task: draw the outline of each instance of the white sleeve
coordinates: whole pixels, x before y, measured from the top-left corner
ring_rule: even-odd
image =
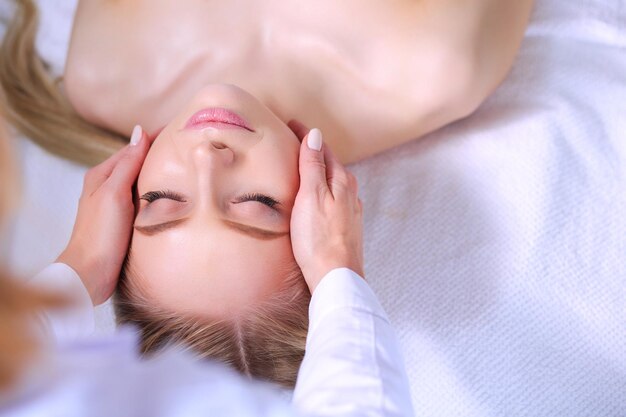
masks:
[[[395,333],[375,295],[364,280],[357,274],[348,268],[338,268],[326,275],[314,291],[309,309],[309,329],[306,345],[306,352],[299,373],[293,397],[294,406],[306,415],[321,416],[414,416],[407,375]]]
[[[70,297],[71,305],[62,309],[44,311],[38,315],[39,321],[43,328],[44,338],[51,339],[58,344],[74,341],[92,334],[95,328],[95,319],[92,301],[78,274],[68,265],[61,263],[54,263],[47,267],[30,280],[29,284],[46,291]]]

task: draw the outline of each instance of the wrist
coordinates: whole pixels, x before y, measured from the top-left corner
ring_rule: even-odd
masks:
[[[364,273],[362,265],[357,261],[338,260],[334,261],[329,261],[323,262],[317,265],[313,265],[302,270],[303,275],[312,295],[315,289],[323,279],[326,276],[335,269],[342,268],[348,268],[363,278],[364,278]]]
[[[89,295],[94,306],[98,305],[105,301],[101,299],[100,292],[99,290],[89,278],[89,273],[90,269],[88,260],[87,262],[85,257],[68,246],[58,257],[55,262],[58,263],[62,263],[67,265],[77,273],[82,283]]]

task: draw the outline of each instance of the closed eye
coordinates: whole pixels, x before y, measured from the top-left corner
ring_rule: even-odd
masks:
[[[156,191],[150,191],[144,194],[139,199],[144,200],[150,203],[159,199],[167,199],[176,201],[181,202],[186,202],[186,199],[181,195],[173,191],[169,190],[160,190]]]
[[[263,194],[257,193],[248,193],[250,194],[245,194],[239,197],[235,201],[235,203],[241,203],[249,201],[256,201],[261,203],[271,208],[276,210],[276,206],[280,205],[280,202],[269,196]]]
[[[181,195],[171,190],[158,190],[156,191],[150,191],[142,195],[140,199],[151,203],[159,199],[167,199],[182,202],[188,201]],[[248,193],[238,197],[235,201],[235,203],[240,203],[254,201],[261,203],[273,209],[277,209],[275,208],[282,203],[271,197],[260,193]]]

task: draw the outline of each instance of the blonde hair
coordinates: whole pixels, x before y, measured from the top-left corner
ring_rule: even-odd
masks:
[[[16,0],[15,5],[15,14],[7,28],[0,50],[0,87],[3,92],[1,104],[7,109],[6,120],[23,134],[48,151],[55,155],[89,166],[98,164],[107,158],[124,145],[129,139],[95,126],[80,117],[63,94],[59,80],[53,79],[46,64],[38,55],[35,48],[35,40],[38,23],[38,12],[33,0]]]
[[[310,294],[300,269],[296,267],[285,279],[283,287],[269,299],[259,305],[251,307],[237,318],[210,319],[195,317],[186,317],[176,313],[163,310],[154,305],[135,282],[130,261],[130,251],[121,274],[114,302],[118,324],[130,324],[139,329],[141,336],[141,353],[152,354],[172,345],[189,349],[202,358],[210,358],[225,363],[245,375],[273,382],[287,388],[294,388],[300,364],[304,356],[308,325],[308,310]]]

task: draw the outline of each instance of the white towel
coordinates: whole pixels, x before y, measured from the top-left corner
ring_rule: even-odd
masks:
[[[537,4],[519,56],[508,79],[474,115],[426,137],[350,167],[358,177],[365,210],[366,275],[399,332],[418,416],[626,416],[626,2],[622,0],[543,0]],[[25,175],[25,206],[14,226],[10,260],[17,270],[29,275],[54,259],[69,237],[84,169],[49,156],[28,142],[21,142]],[[62,69],[75,1],[40,1],[44,15],[39,45],[42,54]],[[110,310],[100,311],[100,328],[111,328]]]

